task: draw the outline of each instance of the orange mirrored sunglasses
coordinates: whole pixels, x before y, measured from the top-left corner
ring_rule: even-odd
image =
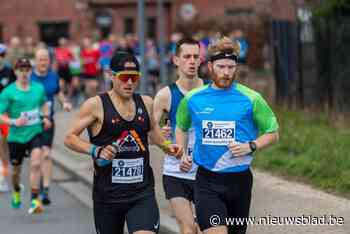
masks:
[[[125,82],[125,83],[129,81],[130,78],[133,83],[134,83],[140,79],[141,75],[141,73],[136,71],[130,71],[114,72],[112,71],[113,76],[117,78],[123,82]]]

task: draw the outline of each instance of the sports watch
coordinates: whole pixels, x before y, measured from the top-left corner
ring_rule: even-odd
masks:
[[[257,146],[255,142],[254,141],[250,141],[249,144],[252,154],[253,153],[257,150]]]

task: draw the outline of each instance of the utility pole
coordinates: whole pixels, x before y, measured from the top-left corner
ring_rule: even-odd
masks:
[[[157,13],[158,39],[158,43],[160,62],[160,77],[161,85],[164,86],[167,84],[168,79],[167,72],[167,68],[165,62],[166,57],[165,56],[165,41],[164,22],[164,7],[163,0],[158,0],[157,3]]]
[[[148,73],[147,70],[145,63],[146,63],[145,56],[145,32],[146,27],[145,10],[145,0],[138,0],[138,20],[139,48],[140,48],[141,68],[142,77],[140,80],[140,85],[139,90],[141,94],[147,94]]]

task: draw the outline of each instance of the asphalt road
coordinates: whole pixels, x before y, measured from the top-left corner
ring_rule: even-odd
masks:
[[[29,162],[27,159],[24,163],[24,169],[22,172],[22,179],[25,189],[22,195],[22,208],[17,210],[11,208],[10,203],[10,193],[0,193],[0,233],[15,234],[95,234],[94,227],[92,210],[63,189],[63,185],[68,183],[73,184],[78,183],[55,167],[54,174],[54,179],[50,189],[50,192],[53,204],[46,208],[44,212],[40,214],[32,215],[28,214],[28,210],[30,202],[30,190],[28,186],[29,179],[28,166]]]

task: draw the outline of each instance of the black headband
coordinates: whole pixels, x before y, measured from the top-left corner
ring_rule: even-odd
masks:
[[[213,62],[216,60],[223,59],[230,59],[236,62],[237,64],[238,60],[238,56],[235,53],[231,52],[221,52],[219,53],[214,55],[209,58],[210,61]]]

